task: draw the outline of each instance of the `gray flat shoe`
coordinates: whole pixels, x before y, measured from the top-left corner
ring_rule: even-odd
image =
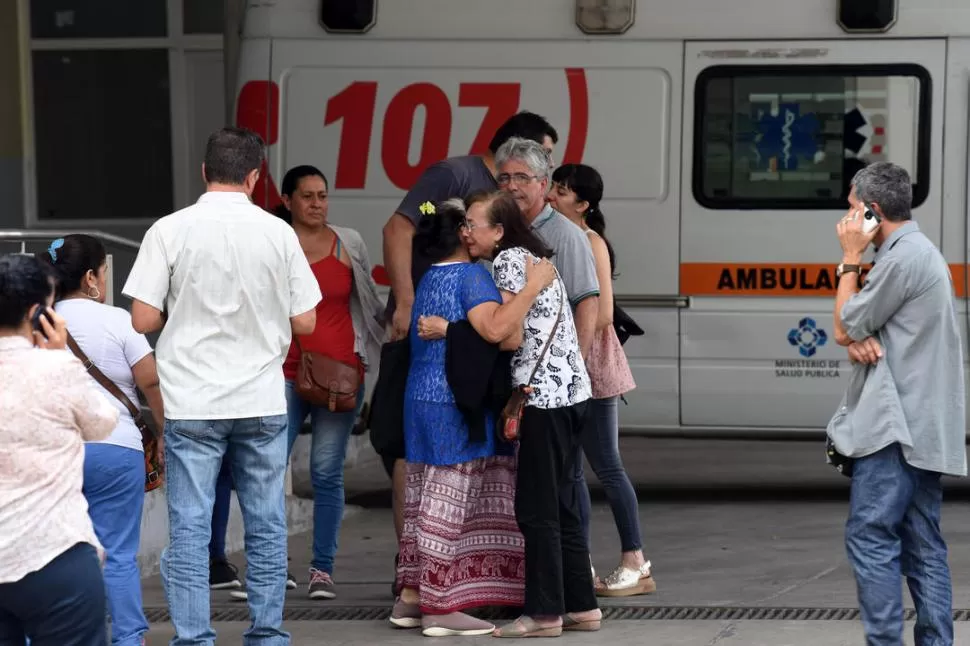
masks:
[[[422,623],[422,615],[419,604],[410,604],[403,602],[399,597],[393,607],[391,615],[389,619],[390,623],[399,628],[410,629],[421,627]]]
[[[445,615],[426,615],[421,618],[422,634],[429,637],[466,636],[478,636],[492,634],[495,629],[493,624],[470,616],[464,613],[457,612]]]

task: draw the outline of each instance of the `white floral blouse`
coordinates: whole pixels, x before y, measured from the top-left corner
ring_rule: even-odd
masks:
[[[512,358],[512,380],[514,385],[524,385],[528,380],[552,331],[562,304],[562,314],[553,339],[531,383],[533,390],[526,405],[546,409],[563,408],[586,401],[592,396],[589,376],[581,353],[573,316],[562,280],[558,279],[541,292],[525,318],[523,342]],[[495,259],[493,265],[493,276],[499,289],[515,294],[521,291],[526,284],[526,258],[535,264],[539,259],[523,248],[513,248],[501,252]]]

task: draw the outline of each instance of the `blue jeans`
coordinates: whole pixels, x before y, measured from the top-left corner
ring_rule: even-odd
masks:
[[[175,634],[170,646],[214,646],[216,634],[210,623],[210,598],[207,560],[216,483],[224,455],[228,453],[245,529],[244,537],[247,561],[246,582],[252,623],[242,639],[245,646],[285,646],[290,644],[290,635],[281,629],[286,582],[287,536],[284,491],[287,446],[286,415],[224,420],[165,420],[165,445],[170,542],[162,553],[161,572]]]
[[[231,499],[231,493],[233,486],[230,461],[227,454],[223,459],[217,479],[211,525],[211,536],[209,546],[210,560],[224,560],[226,556],[226,538],[230,513]]]
[[[917,469],[906,463],[899,445],[893,444],[875,453],[855,460],[851,483],[850,510],[846,528],[846,548],[856,577],[858,597],[867,646],[896,646],[903,643],[904,619],[901,580],[905,575],[916,608],[917,619],[914,631],[916,646],[949,646],[953,644],[952,599],[951,577],[947,561],[947,548],[940,529],[942,494],[940,474]]]
[[[16,582],[0,584],[0,644],[22,646],[28,637],[30,646],[105,646],[107,640],[105,616],[106,608],[104,581],[95,548],[88,543],[78,543],[57,557],[40,570],[33,572]]]
[[[638,502],[635,491],[622,463],[618,443],[618,397],[589,400],[589,416],[582,433],[582,442],[585,455],[606,493],[620,538],[622,553],[642,549],[642,543],[638,512]],[[580,516],[583,522],[587,547],[590,543],[590,528],[591,502],[588,488],[585,482],[583,461],[579,460],[574,472],[579,492]]]
[[[312,429],[311,444],[310,473],[314,496],[312,567],[332,575],[339,534],[344,508],[344,465],[348,443],[358,414],[362,405],[364,392],[363,384],[359,390],[357,404],[354,412],[332,413],[327,409],[307,403],[298,396],[292,381],[286,381],[289,439],[288,456],[304,422],[310,416]]]
[[[87,443],[85,448],[83,491],[96,534],[106,552],[104,575],[108,604],[111,617],[111,644],[115,646],[140,646],[144,635],[149,628],[143,612],[141,582],[137,560],[140,538],[140,528],[145,495],[145,465],[143,452],[128,448],[104,443]]]

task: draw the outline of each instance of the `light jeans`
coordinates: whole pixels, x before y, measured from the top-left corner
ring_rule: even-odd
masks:
[[[85,449],[83,491],[96,534],[107,555],[103,573],[111,621],[111,646],[141,646],[143,636],[149,629],[143,610],[140,572],[137,563],[142,513],[145,496],[145,462],[143,453],[133,449],[105,443],[86,443]]]
[[[290,453],[304,421],[309,415],[311,422],[310,476],[314,494],[313,539],[311,567],[332,575],[338,543],[338,537],[344,510],[344,465],[349,440],[358,414],[363,402],[364,388],[362,383],[359,390],[356,408],[352,412],[332,413],[326,408],[309,404],[299,397],[292,381],[286,381],[286,394],[288,417],[289,449]]]
[[[289,634],[282,630],[282,615],[285,595],[287,556],[287,531],[284,494],[284,480],[287,463],[287,419],[284,414],[270,417],[221,420],[165,420],[166,485],[170,528],[170,543],[162,555],[161,572],[175,635],[170,646],[213,646],[216,635],[210,623],[209,548],[216,483],[224,454],[228,453],[245,529],[246,585],[252,623],[242,638],[244,646],[285,646],[291,643]]]

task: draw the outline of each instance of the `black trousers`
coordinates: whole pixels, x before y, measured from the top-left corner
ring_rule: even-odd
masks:
[[[589,553],[579,509],[579,489],[572,476],[575,462],[582,459],[581,433],[588,416],[588,405],[584,402],[567,408],[545,409],[526,407],[523,412],[519,449],[515,506],[518,525],[525,538],[526,582],[524,613],[529,616],[548,616],[592,610],[598,607],[593,585]]]
[[[29,574],[19,581],[0,584],[0,646],[24,646],[26,637],[31,639],[31,646],[103,646],[107,643],[106,626],[106,601],[103,577],[95,548],[87,543],[78,543],[57,557],[40,570]]]

